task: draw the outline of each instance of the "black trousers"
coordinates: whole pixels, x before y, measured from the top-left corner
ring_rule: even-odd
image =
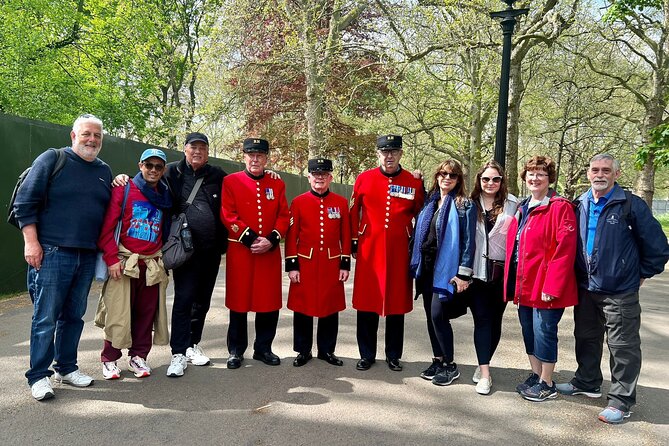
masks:
[[[293,348],[295,352],[305,354],[311,352],[313,344],[313,317],[298,312],[294,312],[293,328],[294,338]],[[317,344],[318,352],[323,353],[334,353],[336,345],[338,330],[338,311],[326,317],[318,318],[317,329]]]
[[[186,263],[173,271],[175,295],[172,312],[170,345],[173,354],[184,354],[188,348],[201,341],[205,319],[210,306],[211,299],[221,260],[221,254],[216,250],[196,250]]]
[[[379,321],[379,314],[372,312],[357,311],[357,325],[356,332],[358,345],[361,358],[372,359],[376,359],[377,341],[377,336]],[[404,314],[399,315],[390,315],[386,316],[385,338],[385,350],[386,358],[391,359],[400,359],[403,352],[404,324]]]
[[[255,320],[255,328],[256,336],[253,348],[255,352],[263,353],[271,351],[272,343],[275,337],[278,323],[279,310],[271,312],[262,312],[256,313]],[[227,334],[228,353],[242,356],[248,347],[248,340],[247,317],[248,313],[244,312],[240,312],[230,311],[230,321]]]

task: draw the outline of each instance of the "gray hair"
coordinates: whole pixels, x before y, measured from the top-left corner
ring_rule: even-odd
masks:
[[[590,160],[589,163],[591,164],[596,161],[607,160],[612,161],[612,166],[614,171],[620,171],[621,169],[620,162],[611,155],[607,153],[601,153],[603,154],[598,154],[593,156]]]
[[[103,123],[99,118],[92,114],[83,114],[77,118],[74,122],[72,128],[72,130],[76,135],[82,123],[89,122],[99,125],[102,132],[104,130]]]

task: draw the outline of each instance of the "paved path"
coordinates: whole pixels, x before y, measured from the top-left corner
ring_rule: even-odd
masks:
[[[595,419],[606,399],[562,398],[542,403],[524,402],[513,390],[526,377],[528,365],[514,308],[507,307],[502,341],[492,364],[494,387],[489,397],[476,394],[471,378],[476,362],[472,338],[472,320],[469,314],[454,322],[456,359],[462,376],[449,387],[437,387],[417,376],[428,365],[431,356],[421,301],[407,317],[403,372],[391,372],[381,360],[367,372],[356,371],[355,312],[350,309],[341,314],[337,354],[345,361],[344,367],[335,367],[315,359],[300,369],[292,367],[292,314],[282,309],[274,351],[283,359],[280,367],[271,367],[247,358],[239,370],[226,370],[225,332],[228,318],[224,305],[224,275],[221,271],[201,345],[214,362],[211,367],[189,367],[181,379],[164,376],[170,357],[169,347],[155,347],[149,359],[155,373],[142,381],[125,372],[122,380],[109,382],[102,379],[99,361],[102,333],[92,322],[98,297],[91,292],[79,357],[81,369],[97,378],[94,386],[84,389],[55,385],[56,398],[42,403],[32,400],[23,375],[28,364],[29,332],[31,309],[27,297],[11,299],[0,304],[0,444],[80,445],[99,444],[236,444],[259,445],[367,444],[394,445],[421,444],[495,444],[669,445],[669,382],[667,378],[669,331],[669,272],[647,282],[642,289],[643,313],[642,335],[644,362],[638,390],[638,403],[630,420],[622,426],[607,426]],[[568,309],[560,326],[560,358],[556,380],[570,379],[576,366],[573,353],[572,312]],[[608,358],[605,352],[604,373],[608,380]],[[346,290],[350,304],[352,280]],[[383,340],[383,322],[379,330]]]

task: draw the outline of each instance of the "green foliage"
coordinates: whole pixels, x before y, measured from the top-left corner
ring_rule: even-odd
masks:
[[[610,23],[621,18],[629,15],[637,11],[641,11],[648,8],[653,9],[662,9],[663,1],[661,0],[613,0],[610,7],[604,16],[604,21]]]
[[[650,130],[650,137],[651,143],[640,148],[636,153],[635,165],[639,170],[646,163],[651,155],[654,156],[654,165],[658,167],[665,167],[669,166],[669,124],[663,124]]]

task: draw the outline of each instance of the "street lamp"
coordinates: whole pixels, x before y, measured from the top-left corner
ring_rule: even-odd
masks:
[[[513,3],[517,0],[501,0],[509,6],[504,10],[490,13],[490,18],[499,19],[503,34],[503,43],[502,62],[499,97],[494,159],[504,167],[505,165],[507,132],[508,104],[512,35],[517,21],[516,18],[529,12],[528,8],[518,9],[513,9]]]
[[[340,153],[337,157],[339,163],[340,171],[340,184],[343,184],[343,177],[345,164],[346,158],[345,154],[341,151]]]

